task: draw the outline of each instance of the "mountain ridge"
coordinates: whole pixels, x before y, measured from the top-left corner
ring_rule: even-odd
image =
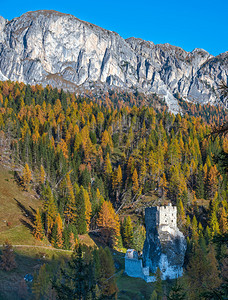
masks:
[[[188,52],[179,47],[173,46],[167,43],[159,44],[132,37],[124,39],[117,33],[79,19],[72,15],[54,11],[41,10],[28,12],[9,21],[0,16],[0,80],[7,80],[20,81],[30,84],[52,85],[66,90],[75,91],[79,88],[92,89],[97,87],[106,90],[110,88],[118,88],[130,90],[137,89],[146,94],[155,93],[164,98],[171,111],[175,113],[180,111],[177,98],[181,97],[185,100],[194,102],[215,104],[222,100],[217,90],[221,80],[227,82],[228,68],[228,51],[215,57],[202,49],[196,48],[192,51]],[[228,103],[223,103],[226,107]]]

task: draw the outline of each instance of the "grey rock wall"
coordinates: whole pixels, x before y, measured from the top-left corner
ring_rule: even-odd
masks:
[[[152,273],[155,273],[158,267],[159,267],[162,273],[162,277],[165,281],[166,278],[174,279],[182,275],[183,270],[182,268],[183,266],[186,248],[186,241],[184,235],[180,231],[177,226],[176,221],[176,216],[177,212],[176,207],[171,205],[167,206],[155,207],[146,208],[145,212],[146,234],[146,239],[144,243],[143,253],[143,257],[144,265],[148,267]]]
[[[159,267],[162,273],[162,277],[164,280],[168,278],[173,279],[182,276],[183,270],[183,266],[186,248],[186,241],[184,235],[180,232],[178,228],[173,229],[167,226],[161,226],[157,229],[154,229],[154,231],[147,232],[146,239],[144,245],[143,254],[143,258],[145,265],[149,267],[151,272],[155,273],[158,267]]]
[[[196,49],[191,52],[187,52],[180,48],[167,44],[155,45],[151,42],[134,38],[124,39],[114,32],[106,30],[97,26],[80,20],[73,16],[53,11],[38,11],[27,13],[10,21],[0,17],[0,80],[22,81],[31,84],[40,83],[44,85],[49,84],[73,91],[80,86],[88,87],[95,83],[107,88],[111,86],[127,89],[135,88],[146,93],[156,93],[165,99],[171,111],[175,113],[179,111],[178,102],[173,95],[178,93],[186,100],[214,104],[220,99],[217,91],[218,83],[222,80],[227,81],[228,67],[228,51],[215,57],[201,49]]]

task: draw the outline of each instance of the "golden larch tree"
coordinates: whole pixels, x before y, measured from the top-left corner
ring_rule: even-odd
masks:
[[[140,185],[143,185],[144,184],[147,172],[147,167],[145,159],[144,159],[141,166],[140,173]]]
[[[83,189],[85,204],[85,213],[87,228],[87,232],[89,229],[90,221],[91,217],[92,209],[89,195],[86,189]]]
[[[113,174],[113,179],[112,181],[113,189],[116,189],[120,187],[122,182],[122,172],[120,164]]]
[[[62,151],[63,155],[67,160],[68,156],[68,147],[66,143],[62,138],[61,141],[59,143],[57,147],[57,151],[60,152]]]
[[[45,201],[43,205],[43,211],[45,214],[45,228],[47,235],[50,235],[55,222],[56,217],[57,213],[57,208],[55,203],[53,194],[50,187],[48,187],[46,193]]]
[[[166,197],[167,189],[167,182],[166,177],[164,172],[162,176],[160,179],[159,183],[159,187],[161,190],[161,194],[162,198]]]
[[[34,228],[33,232],[34,236],[37,240],[42,240],[44,235],[43,230],[43,228],[40,212],[38,208],[35,216]]]
[[[56,225],[57,229],[56,236],[56,245],[58,248],[62,248],[63,244],[63,235],[62,237],[63,229],[63,225],[61,217],[59,213],[58,212],[56,219]]]
[[[76,240],[74,235],[72,231],[70,234],[69,241],[70,245],[70,249],[73,251],[75,247],[76,243]]]
[[[228,216],[224,207],[222,207],[222,211],[220,217],[220,230],[223,235],[225,233],[228,232]]]
[[[26,163],[24,168],[23,171],[23,175],[22,177],[24,186],[27,188],[28,185],[32,179],[32,174],[27,163]]]
[[[110,176],[112,173],[112,167],[109,154],[108,152],[105,160],[104,170],[106,175]]]
[[[43,165],[41,165],[40,170],[40,183],[43,184],[45,183],[46,175]]]
[[[105,201],[104,201],[99,212],[97,220],[97,225],[102,231],[103,237],[105,238],[106,242],[111,242],[114,247],[116,246],[118,241],[118,237],[120,236],[120,227],[119,218],[117,214],[116,214],[112,205],[111,202]]]
[[[135,194],[137,192],[139,188],[138,175],[136,168],[135,167],[132,177],[132,182],[133,184],[132,189]]]
[[[106,129],[102,134],[101,140],[101,144],[102,148],[106,148],[106,147],[109,143],[110,142],[109,138],[109,134]]]

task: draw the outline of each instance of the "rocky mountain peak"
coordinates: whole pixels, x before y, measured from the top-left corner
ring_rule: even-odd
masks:
[[[179,110],[178,102],[174,95],[178,92],[185,100],[216,104],[219,98],[217,87],[221,80],[227,80],[228,67],[227,60],[227,52],[215,57],[202,49],[195,49],[191,52],[187,52],[180,48],[166,44],[156,45],[152,42],[133,37],[125,40],[116,33],[78,19],[74,16],[54,11],[40,10],[42,11],[28,12],[10,21],[0,17],[0,80],[8,80],[21,81],[31,84],[48,84],[73,91],[82,86],[87,87],[91,85],[102,84],[104,89],[115,87],[129,90],[135,88],[145,93],[156,93],[165,99],[171,110],[176,114]]]

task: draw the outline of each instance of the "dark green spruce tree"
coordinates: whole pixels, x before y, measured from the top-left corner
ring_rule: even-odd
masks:
[[[78,248],[73,255],[67,267],[61,270],[62,278],[61,282],[59,282],[55,279],[53,282],[53,287],[56,291],[57,295],[57,299],[66,300],[79,300],[96,299],[96,285],[94,269],[92,258],[93,257],[84,259],[82,250],[80,244]]]
[[[87,230],[87,227],[85,213],[86,210],[85,205],[85,201],[84,196],[83,187],[80,187],[80,189],[78,194],[76,197],[77,216],[76,221],[76,226],[78,234],[85,234]]]

